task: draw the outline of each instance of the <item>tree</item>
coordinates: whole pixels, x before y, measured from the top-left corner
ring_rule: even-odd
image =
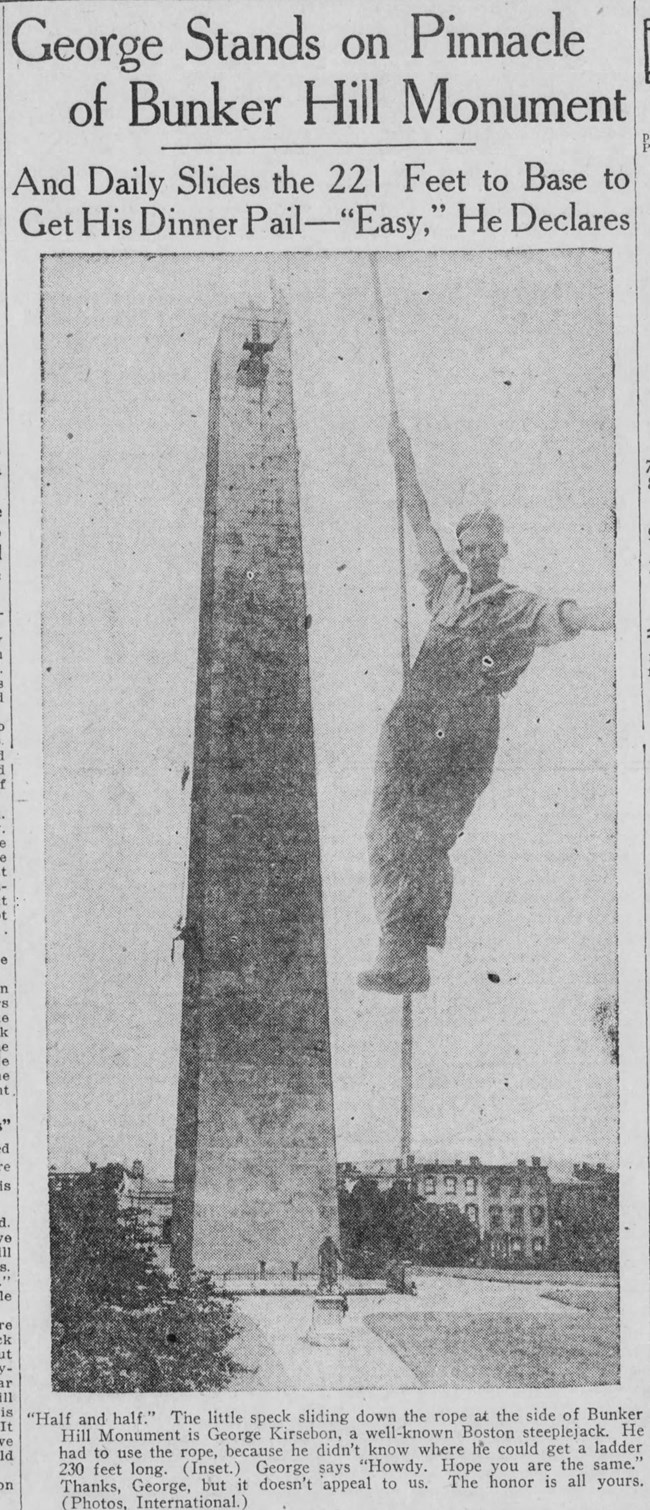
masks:
[[[476,1261],[479,1244],[477,1227],[457,1208],[449,1209],[431,1205],[415,1194],[407,1180],[396,1180],[387,1191],[382,1192],[375,1181],[362,1177],[350,1192],[342,1191],[339,1206],[342,1248],[347,1271],[355,1277],[373,1278],[385,1274],[388,1267],[396,1263],[413,1262],[434,1266],[462,1266]]]
[[[236,1332],[231,1306],[216,1298],[209,1276],[198,1276],[182,1287],[156,1265],[154,1252],[131,1213],[120,1211],[119,1192],[124,1170],[115,1164],[83,1174],[50,1179],[50,1225],[53,1388],[69,1391],[145,1391],[216,1390],[227,1387],[235,1369],[228,1348]]]
[[[353,1277],[373,1278],[384,1274],[388,1263],[395,1257],[387,1238],[384,1221],[385,1209],[384,1194],[380,1191],[377,1182],[368,1178],[361,1178],[351,1192],[342,1189],[339,1200],[339,1217],[342,1253],[346,1270]]]
[[[480,1244],[478,1227],[457,1206],[449,1209],[426,1204],[420,1218],[420,1232],[418,1238],[418,1258],[421,1263],[435,1267],[461,1267],[475,1264],[478,1259]]]
[[[135,1309],[161,1300],[166,1292],[165,1275],[156,1267],[153,1249],[144,1241],[132,1217],[120,1212],[119,1191],[124,1173],[122,1165],[110,1164],[102,1168],[92,1168],[89,1173],[51,1179],[50,1189],[50,1239],[52,1306],[54,1316],[70,1320],[71,1305],[87,1309],[103,1305],[119,1305]]]
[[[616,1173],[604,1170],[595,1178],[586,1176],[582,1184],[552,1186],[551,1201],[552,1234],[549,1264],[556,1269],[617,1272],[619,1264],[619,1181]]]

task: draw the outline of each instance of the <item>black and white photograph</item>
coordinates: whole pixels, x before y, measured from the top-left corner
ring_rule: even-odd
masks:
[[[556,1387],[618,1382],[618,1027],[614,589],[616,507],[612,266],[607,250],[195,255],[46,255],[42,260],[42,607],[52,1388],[78,1392]]]

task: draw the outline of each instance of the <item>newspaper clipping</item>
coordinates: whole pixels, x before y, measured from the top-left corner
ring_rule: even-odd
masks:
[[[329,1510],[329,1506],[506,1508],[647,1505],[650,1390],[644,725],[650,657],[650,8],[632,0],[462,0],[436,11],[389,0],[7,0],[2,10],[2,383],[0,555],[0,1510]]]

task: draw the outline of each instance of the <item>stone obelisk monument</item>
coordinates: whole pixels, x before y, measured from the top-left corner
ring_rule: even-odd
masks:
[[[320,1243],[338,1236],[334,1131],[313,741],[289,328],[282,308],[238,314],[224,321],[212,366],[201,592],[188,891],[184,929],[184,973],[172,1252],[175,1269],[231,1273],[315,1272]]]

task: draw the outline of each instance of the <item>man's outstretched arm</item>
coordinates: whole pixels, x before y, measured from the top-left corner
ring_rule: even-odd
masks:
[[[418,480],[409,437],[403,428],[399,427],[389,433],[389,445],[394,459],[397,480],[406,514],[414,533],[423,567],[437,571],[448,557],[440,537],[431,522],[427,501]]]
[[[537,644],[543,646],[549,646],[573,637],[583,630],[596,631],[606,631],[614,628],[613,604],[580,605],[573,600],[565,600],[557,604],[548,604],[540,612],[535,623],[534,637]]]
[[[570,627],[578,631],[583,630],[604,631],[614,628],[614,617],[613,604],[582,605],[569,601],[563,607],[563,617]]]

